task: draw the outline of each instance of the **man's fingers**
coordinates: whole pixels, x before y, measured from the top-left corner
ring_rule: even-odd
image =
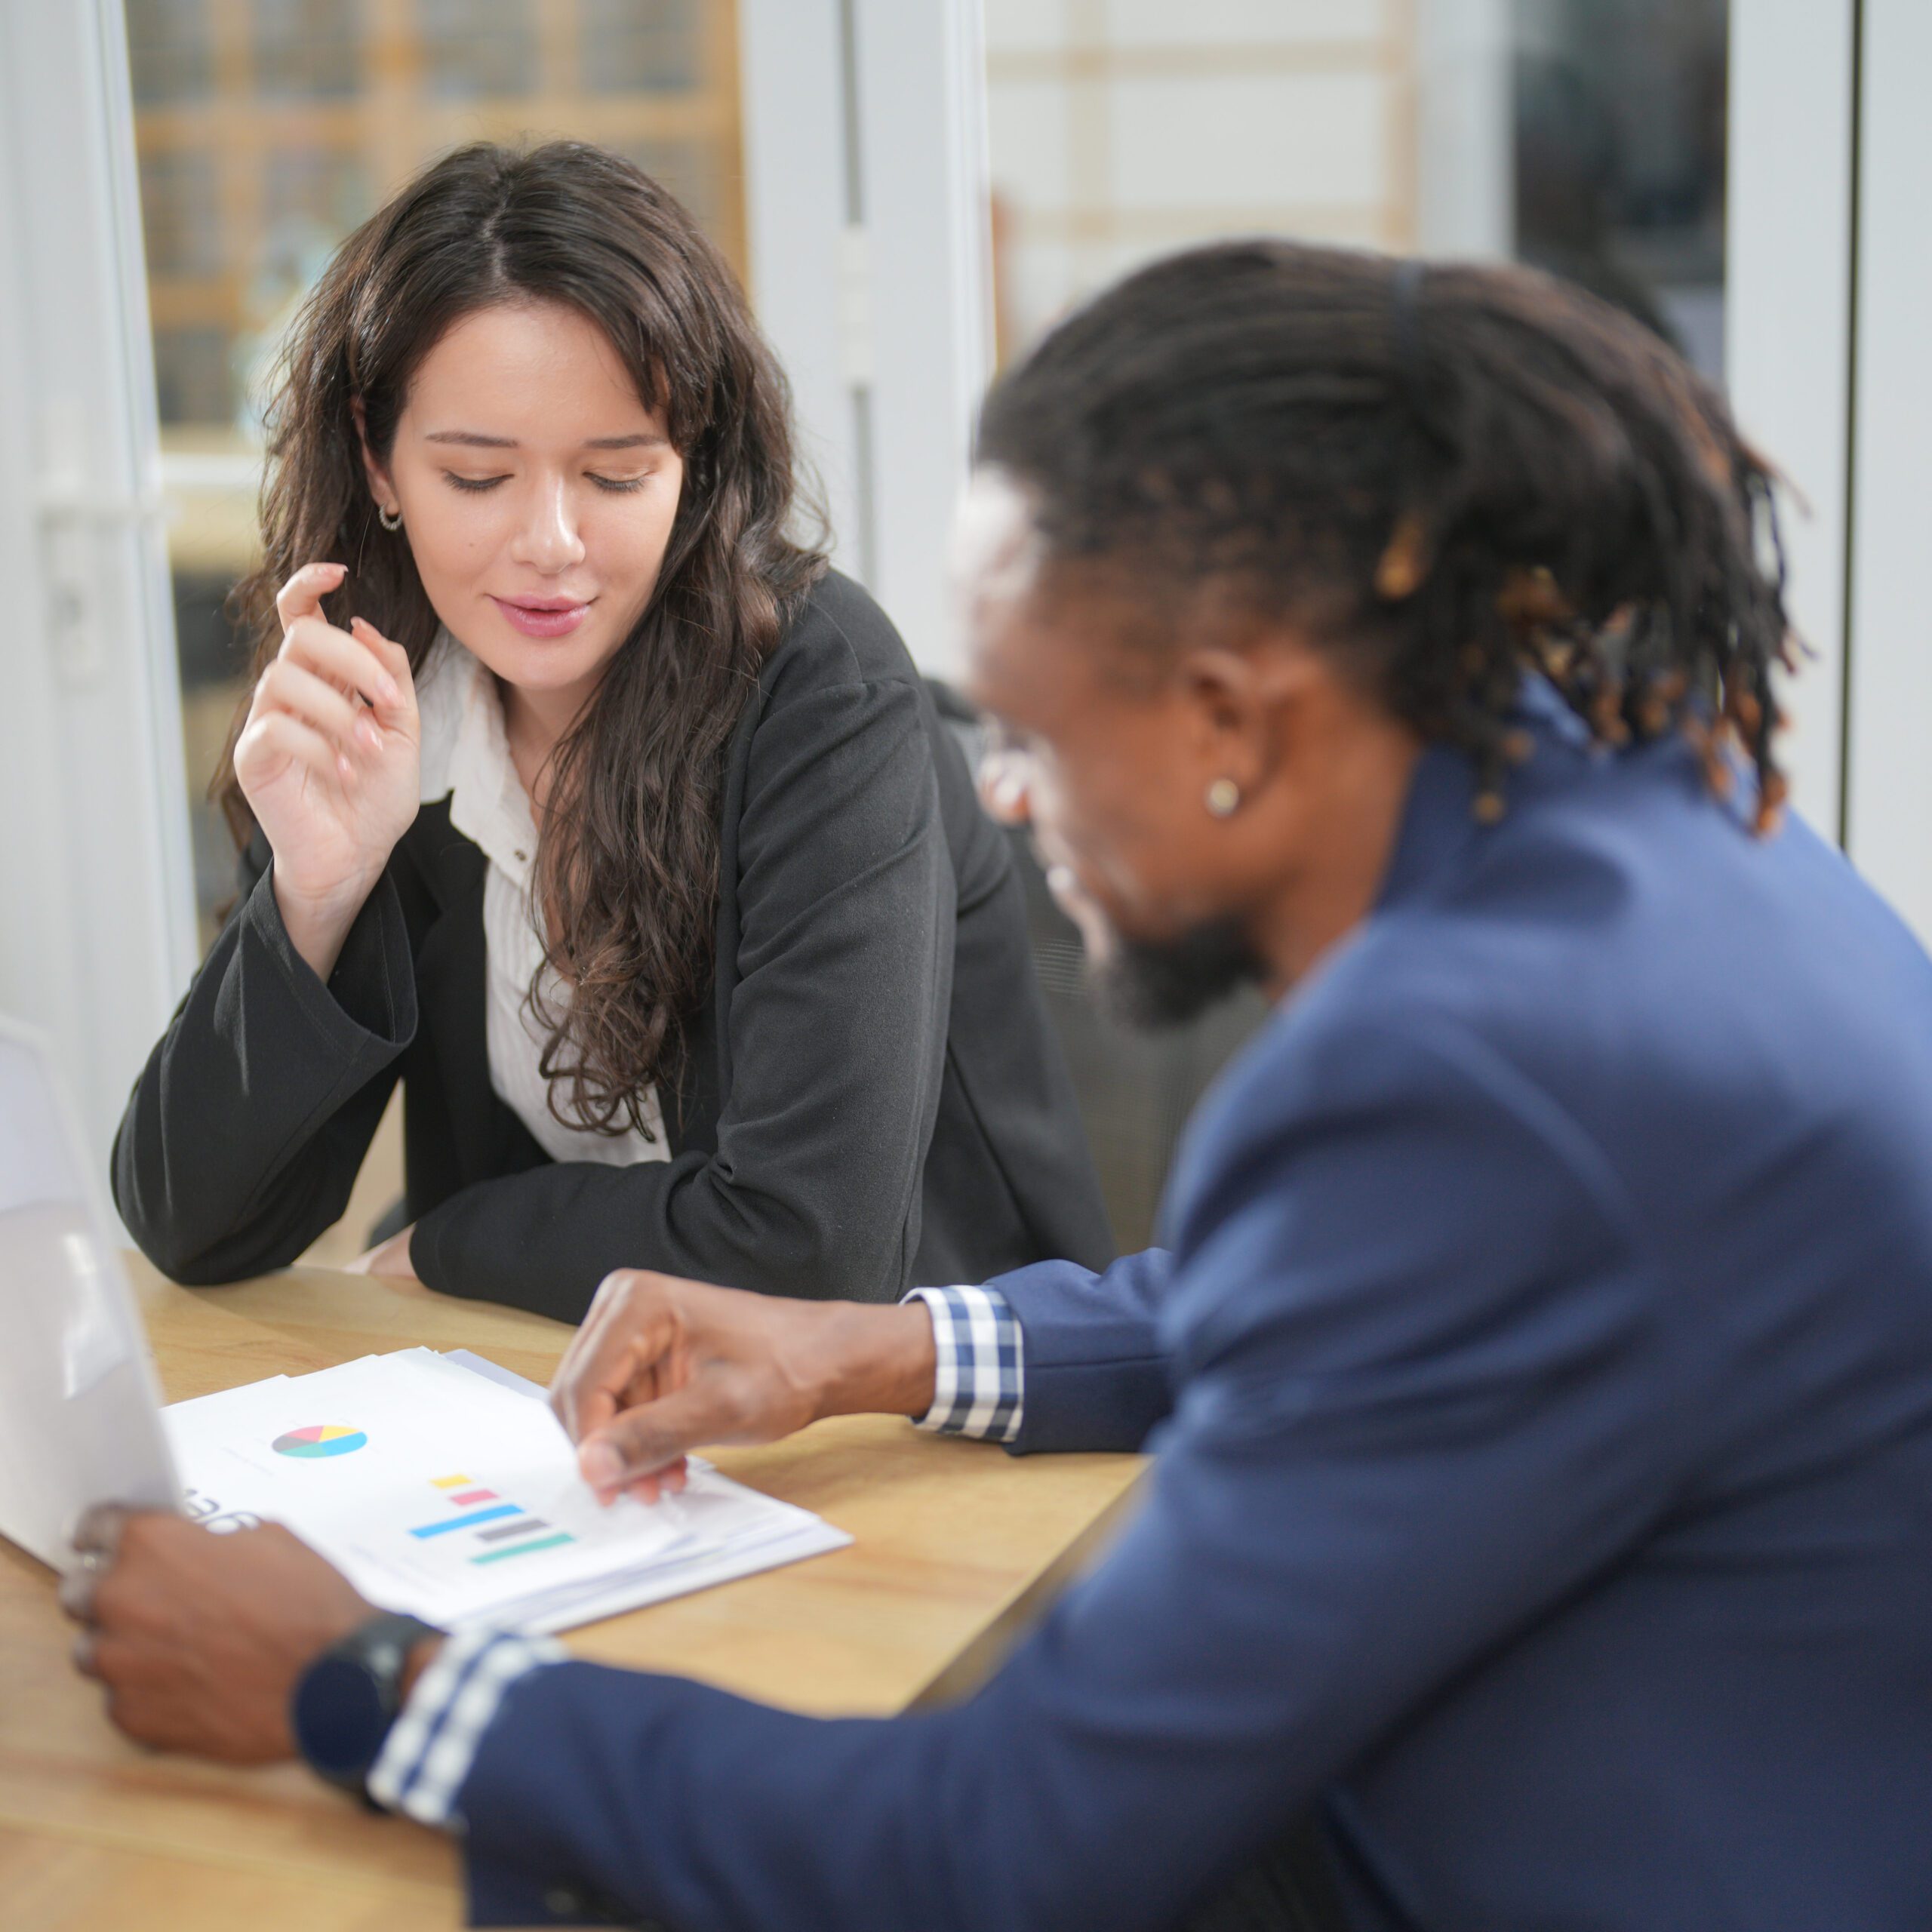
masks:
[[[72,1547],[85,1558],[93,1555],[111,1561],[118,1553],[128,1521],[128,1512],[118,1504],[100,1504],[90,1508],[78,1521],[71,1539]]]
[[[75,1669],[80,1674],[112,1687],[118,1685],[127,1678],[138,1654],[137,1647],[110,1633],[89,1626],[78,1631],[70,1649]]]
[[[667,1355],[677,1340],[679,1323],[658,1277],[641,1271],[619,1271],[601,1284],[589,1315],[565,1355],[552,1384],[550,1400],[554,1411],[573,1440],[580,1441],[614,1415],[633,1379]]]
[[[58,1604],[63,1614],[76,1623],[86,1623],[91,1621],[98,1580],[96,1572],[83,1567],[70,1572],[63,1577],[57,1594]]]
[[[346,575],[346,566],[334,561],[309,564],[294,573],[278,592],[275,601],[278,616],[285,632],[300,617],[319,614],[322,597],[339,587]]]
[[[626,1485],[623,1493],[645,1505],[654,1504],[666,1497],[682,1493],[687,1486],[689,1466],[688,1460],[681,1457],[651,1476],[638,1478]]]
[[[727,1438],[739,1420],[737,1407],[715,1389],[687,1386],[657,1401],[625,1411],[581,1443],[579,1466],[586,1483],[606,1503],[640,1479],[658,1475],[693,1449]]]

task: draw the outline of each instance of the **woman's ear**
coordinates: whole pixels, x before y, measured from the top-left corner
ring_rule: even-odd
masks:
[[[386,470],[374,457],[368,440],[365,405],[361,396],[352,397],[351,407],[365,474],[372,496],[380,509],[394,509],[397,502],[393,485]]]

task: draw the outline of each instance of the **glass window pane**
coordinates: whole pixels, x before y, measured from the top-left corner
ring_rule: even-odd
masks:
[[[137,107],[205,98],[214,83],[213,44],[207,13],[208,0],[127,0],[127,27],[134,97]]]
[[[328,98],[352,94],[360,79],[361,32],[356,0],[252,0],[254,53],[256,85],[263,96],[282,98]]]
[[[1640,317],[1712,376],[1721,377],[1727,35],[1726,0],[1516,0],[1514,85],[1516,252],[1521,259],[1572,279]]]
[[[702,36],[705,10],[700,0],[655,0],[651,5],[639,5],[635,0],[580,0],[580,72],[584,89],[596,93],[685,90],[700,85],[703,70]]]
[[[418,0],[426,90],[439,98],[525,96],[536,91],[540,76],[537,23],[531,0]]]
[[[989,130],[1001,354],[1011,356],[1069,306],[1143,260],[1218,235],[1263,231],[1351,245],[1453,254],[1509,252],[1578,279],[1644,315],[1711,374],[1721,371],[1727,0],[1300,0],[1291,8],[1273,0],[1102,0],[1080,7],[986,0]]]
[[[218,220],[216,166],[213,155],[205,150],[154,152],[140,161],[140,175],[144,234],[149,271],[158,276],[208,277],[220,273],[223,248]]]
[[[154,332],[160,419],[165,431],[173,425],[223,422],[232,413],[233,398],[229,360],[229,339],[225,330],[205,326],[166,328],[158,325]]]

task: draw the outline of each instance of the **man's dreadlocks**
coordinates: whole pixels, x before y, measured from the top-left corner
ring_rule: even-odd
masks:
[[[1727,739],[1756,765],[1760,827],[1772,823],[1786,789],[1770,747],[1779,716],[1770,666],[1790,662],[1772,478],[1710,386],[1637,322],[1580,291],[1523,269],[1400,263],[1367,254],[1254,240],[1174,256],[1126,279],[1065,322],[994,390],[983,411],[978,454],[1028,486],[1048,558],[1118,570],[1164,635],[1197,597],[1300,622],[1425,738],[1461,747],[1477,767],[1478,815],[1500,815],[1506,768],[1527,749],[1510,718],[1526,666],[1543,671],[1605,745],[1683,731],[1700,746],[1714,787],[1728,784]]]

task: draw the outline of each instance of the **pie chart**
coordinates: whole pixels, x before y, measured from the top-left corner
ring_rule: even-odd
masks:
[[[363,1431],[337,1425],[314,1425],[294,1429],[276,1438],[272,1445],[276,1454],[300,1458],[329,1457],[349,1454],[365,1447],[368,1438]]]

